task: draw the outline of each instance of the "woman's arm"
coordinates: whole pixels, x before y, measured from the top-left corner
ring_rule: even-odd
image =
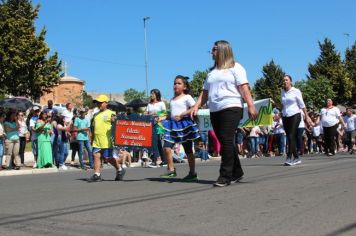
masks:
[[[238,89],[242,97],[247,104],[248,108],[249,116],[252,120],[255,120],[257,118],[258,114],[254,105],[252,97],[249,89],[249,85],[246,83],[247,84],[243,84],[239,86],[238,85]]]
[[[188,113],[187,114],[191,113],[190,114],[190,115],[192,119],[197,115],[198,109],[206,103],[208,99],[208,92],[207,90],[203,90],[198,98],[197,102],[196,103],[192,108],[188,110],[190,112]]]

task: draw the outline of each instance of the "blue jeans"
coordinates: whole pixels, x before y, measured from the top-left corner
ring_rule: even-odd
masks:
[[[69,145],[68,141],[64,142],[61,139],[61,137],[58,137],[58,142],[57,140],[58,146],[58,151],[56,164],[57,162],[59,165],[60,166],[64,165],[69,152]]]
[[[0,169],[2,166],[3,161],[4,149],[4,138],[0,138]]]
[[[277,144],[278,148],[279,155],[280,154],[284,154],[285,152],[285,134],[275,134]]]
[[[257,153],[258,137],[249,137],[248,140],[249,138],[250,150],[252,155],[258,154]]]
[[[83,153],[84,147],[85,147],[88,153],[89,162],[90,168],[93,168],[93,163],[92,148],[90,144],[89,140],[78,140],[79,147],[79,151],[78,152],[80,165],[83,169],[84,165],[83,160]]]

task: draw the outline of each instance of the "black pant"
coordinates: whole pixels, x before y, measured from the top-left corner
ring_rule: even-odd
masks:
[[[296,142],[298,138],[297,131],[298,131],[298,127],[300,123],[301,119],[301,115],[302,114],[298,113],[294,115],[289,117],[283,117],[282,119],[284,128],[286,133],[288,146],[287,154],[287,158],[292,158],[292,154],[296,160],[299,157],[296,146]]]
[[[20,137],[20,141],[19,154],[21,160],[21,164],[24,164],[24,156],[26,144],[26,137]]]
[[[221,149],[220,154],[221,154],[220,177],[218,177],[229,181],[233,178],[237,178],[242,177],[244,173],[242,169],[240,161],[234,143],[234,139],[235,131],[237,128],[242,117],[243,109],[238,107],[232,107],[234,108],[229,108],[216,112],[211,112],[210,117],[214,131],[221,145]]]
[[[335,139],[337,131],[338,124],[335,125],[330,127],[323,127],[324,136],[325,142],[325,153],[330,153],[335,154]]]

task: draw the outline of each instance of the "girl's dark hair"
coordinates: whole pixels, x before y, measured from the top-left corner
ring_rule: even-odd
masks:
[[[5,121],[10,122],[11,122],[10,118],[11,120],[11,115],[13,114],[17,115],[15,114],[17,113],[10,110],[6,113]]]
[[[150,92],[150,93],[154,93],[156,97],[157,101],[161,101],[161,95],[160,90],[156,89],[152,89]]]
[[[286,74],[285,73],[284,77],[288,77],[291,82],[293,82],[292,77],[290,75]]]
[[[41,112],[38,118],[39,119],[43,120],[43,115],[46,114],[47,114],[47,112],[41,111]]]
[[[181,79],[186,87],[185,91],[184,89],[184,94],[190,94],[190,86],[188,81],[189,79],[189,77],[180,75],[178,75],[175,77],[175,81],[177,79]]]

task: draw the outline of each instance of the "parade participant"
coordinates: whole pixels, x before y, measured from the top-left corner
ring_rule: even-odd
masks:
[[[204,84],[203,90],[191,114],[196,115],[199,107],[209,101],[210,117],[214,131],[221,145],[221,157],[220,174],[214,186],[222,187],[227,186],[240,180],[244,174],[240,162],[234,143],[234,139],[235,131],[242,117],[243,108],[243,103],[242,99],[244,99],[248,106],[248,111],[251,119],[255,119],[257,114],[250,92],[245,69],[238,63],[234,59],[232,48],[228,42],[224,40],[220,40],[215,42],[211,52],[214,65],[210,70]]]
[[[339,108],[333,106],[333,102],[330,98],[326,100],[326,108],[322,108],[320,114],[321,123],[323,128],[324,137],[325,143],[325,152],[328,156],[332,156],[335,155],[335,138],[337,133],[337,129],[340,122],[344,128],[345,124],[340,112]]]
[[[353,147],[355,143],[356,131],[356,115],[352,113],[354,112],[353,111],[351,108],[347,108],[346,113],[346,115],[344,119],[346,124],[346,138],[348,147],[348,151],[352,154],[354,153]]]
[[[107,106],[110,99],[105,95],[99,95],[95,100],[96,104],[100,111],[94,115],[93,122],[93,147],[92,151],[94,158],[94,175],[87,181],[92,182],[98,182],[102,181],[100,172],[101,164],[101,157],[105,158],[109,163],[115,167],[116,171],[116,176],[115,181],[122,181],[126,171],[122,167],[122,159],[116,158],[113,157],[112,131],[112,124],[115,120],[115,112],[108,109]]]
[[[38,142],[38,151],[37,168],[45,168],[52,167],[53,164],[52,159],[53,161],[51,142],[52,127],[51,122],[51,118],[49,115],[48,117],[46,112],[41,112],[36,124],[35,128],[36,130]]]
[[[285,75],[283,78],[283,89],[281,93],[283,109],[282,113],[283,115],[282,119],[284,128],[286,133],[288,147],[286,160],[284,164],[288,166],[296,165],[301,163],[299,155],[297,151],[296,142],[298,138],[298,127],[301,121],[301,109],[304,114],[307,123],[311,124],[312,122],[309,116],[305,105],[300,90],[292,86],[292,77],[289,75]],[[293,160],[292,155],[294,158]]]
[[[161,175],[162,178],[168,178],[177,176],[174,166],[172,149],[177,142],[182,144],[187,155],[190,170],[187,176],[183,178],[186,181],[197,181],[198,177],[195,171],[195,157],[193,153],[193,140],[199,138],[199,131],[195,122],[189,117],[190,109],[195,103],[194,99],[189,95],[190,87],[189,89],[188,77],[179,75],[175,77],[173,89],[174,89],[174,96],[170,102],[171,113],[169,119],[162,121],[165,132],[163,139],[164,141],[164,153],[167,160],[167,172]]]
[[[85,118],[86,112],[86,108],[81,108],[83,109],[79,109],[79,117],[75,118],[74,125],[74,130],[78,132],[76,138],[78,142],[79,146],[79,156],[80,168],[85,169],[84,163],[83,160],[83,156],[84,146],[87,151],[88,155],[90,168],[94,168],[93,161],[92,152],[92,148],[90,144],[89,137],[90,126],[90,122],[89,120]]]
[[[147,107],[145,112],[149,115],[155,116],[155,122],[153,138],[152,142],[157,144],[153,147],[153,152],[151,156],[152,164],[151,162],[148,166],[152,168],[158,167],[157,166],[157,161],[160,157],[163,164],[162,165],[165,163],[165,160],[163,152],[161,139],[161,135],[157,133],[157,124],[160,120],[159,116],[158,118],[158,113],[161,112],[166,111],[166,107],[164,102],[162,101],[161,100],[161,94],[159,90],[157,89],[152,89],[150,93],[150,102]]]

